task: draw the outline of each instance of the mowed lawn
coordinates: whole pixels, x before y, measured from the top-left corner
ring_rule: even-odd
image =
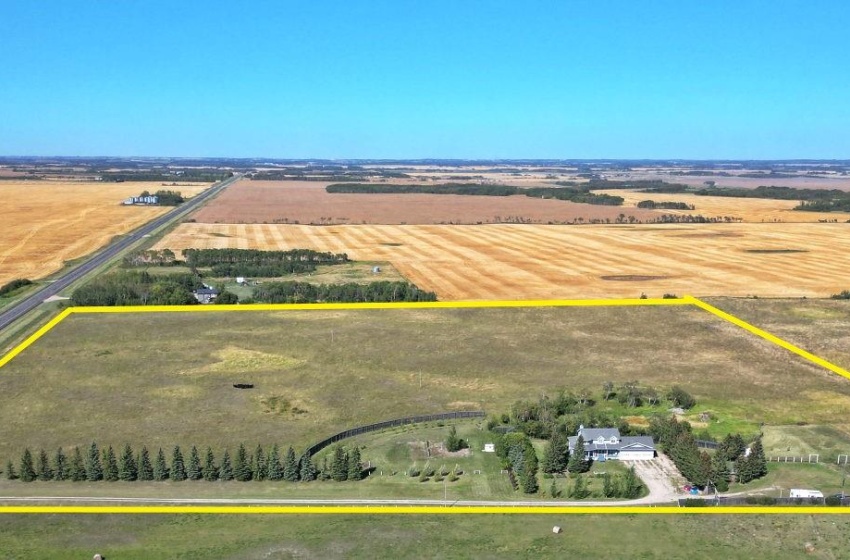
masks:
[[[465,409],[483,409],[490,413],[504,413],[516,399],[534,399],[562,388],[577,390],[586,388],[599,395],[603,382],[635,380],[663,391],[675,383],[684,387],[721,422],[733,420],[771,424],[842,424],[850,413],[850,382],[805,361],[701,310],[687,307],[437,309],[107,314],[74,314],[0,370],[0,459],[16,458],[23,448],[87,446],[94,439],[101,445],[210,446],[217,449],[275,443],[298,448],[343,429],[365,423],[410,415]],[[799,301],[813,315],[825,309],[848,314],[832,302]],[[850,361],[839,337],[831,357],[846,367]],[[233,383],[252,383],[253,389],[234,389]],[[785,303],[758,301],[767,307]],[[806,328],[818,329],[817,319]]]
[[[179,558],[203,559],[386,558],[595,558],[687,559],[704,558],[745,559],[848,558],[847,535],[850,530],[850,518],[846,515],[683,515],[356,515],[6,515],[0,516],[0,547],[4,558],[50,559],[61,558],[90,558],[97,552],[108,558],[156,560]],[[562,534],[552,534],[553,525],[563,527]]]

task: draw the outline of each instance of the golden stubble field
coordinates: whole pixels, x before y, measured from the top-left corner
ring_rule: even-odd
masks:
[[[83,256],[106,244],[113,236],[125,233],[168,211],[169,207],[121,206],[123,200],[147,190],[153,192],[162,188],[178,190],[185,196],[193,196],[206,188],[207,184],[173,187],[163,187],[161,183],[128,182],[124,183],[4,181],[0,183],[0,222],[3,226],[0,230],[0,285],[16,278],[38,279],[60,269],[65,261]]]
[[[822,297],[850,288],[850,224],[801,223],[553,226],[504,224],[496,225],[445,226],[439,225],[404,226],[382,225],[318,226],[270,224],[215,224],[183,223],[155,246],[179,251],[185,248],[233,248],[282,249],[303,248],[346,253],[355,260],[388,261],[404,276],[422,288],[436,292],[441,300],[622,298],[641,296],[659,297],[665,293],[688,294],[697,296]]]
[[[624,198],[623,212],[630,213],[629,207],[636,208],[638,201],[653,200],[657,202],[683,202],[694,206],[695,210],[659,210],[660,213],[679,215],[702,215],[708,217],[728,216],[740,218],[745,222],[784,222],[788,223],[834,221],[844,222],[850,219],[850,214],[834,212],[811,212],[793,211],[800,201],[747,198],[737,198],[717,196],[705,196],[683,193],[647,193],[628,190],[613,189],[596,191]]]

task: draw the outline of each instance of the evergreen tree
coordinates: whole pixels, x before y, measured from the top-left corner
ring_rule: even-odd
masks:
[[[14,480],[18,478],[11,460],[9,460],[6,465],[5,472],[6,478],[9,480]]]
[[[227,449],[225,449],[219,470],[219,479],[223,481],[230,481],[234,479],[234,474],[229,453]]]
[[[621,497],[629,499],[634,499],[639,496],[643,486],[635,471],[634,465],[626,473],[623,479],[621,490]]]
[[[737,434],[728,434],[718,446],[717,453],[723,455],[726,461],[735,461],[743,454],[746,448],[746,445],[741,435],[736,433]]]
[[[253,480],[261,481],[266,479],[268,475],[268,469],[267,460],[261,445],[258,444],[254,454],[253,469]]]
[[[558,491],[555,478],[553,478],[551,482],[550,488],[549,491],[550,497],[554,499],[559,497],[559,491]]]
[[[460,450],[463,446],[463,442],[457,435],[456,426],[451,426],[447,437],[445,441],[445,446],[448,452],[455,452]]]
[[[588,470],[589,466],[588,462],[585,457],[585,446],[583,436],[579,435],[577,439],[573,450],[569,458],[567,469],[570,473],[577,474],[586,472]]]
[[[189,464],[187,471],[187,476],[189,480],[199,480],[202,478],[203,474],[201,466],[201,462],[197,448],[193,445],[190,452]]]
[[[149,453],[145,445],[140,450],[137,465],[138,472],[137,477],[139,481],[147,481],[154,480],[154,473],[149,454]]]
[[[240,444],[234,460],[233,470],[234,478],[239,481],[250,481],[252,478],[251,466],[250,461],[247,455],[247,452],[243,444]]]
[[[292,482],[299,480],[299,471],[298,464],[295,453],[291,445],[287,450],[283,464],[283,479]]]
[[[95,442],[92,442],[87,457],[85,466],[86,476],[86,480],[91,481],[99,481],[103,479],[103,470],[100,457],[100,453]]]
[[[363,471],[361,463],[361,455],[358,447],[355,446],[348,457],[348,472],[347,476],[348,480],[352,480],[356,481],[362,479]]]
[[[532,453],[524,453],[525,457],[522,469],[519,475],[520,481],[520,485],[524,493],[531,494],[538,492],[539,488],[536,475],[537,473],[537,462],[532,449]]]
[[[317,470],[308,451],[300,458],[299,464],[300,476],[300,480],[305,481],[312,481],[316,479],[317,475]]]
[[[542,470],[546,473],[560,473],[567,469],[569,455],[567,438],[559,431],[555,431],[544,449],[544,455],[542,463]]]
[[[187,476],[185,467],[184,458],[179,446],[175,446],[173,450],[172,457],[170,475],[171,480],[178,481],[186,480]]]
[[[69,476],[72,481],[77,482],[85,480],[87,478],[85,466],[81,451],[78,446],[75,446],[70,465]]]
[[[33,464],[32,454],[28,448],[25,448],[21,458],[19,473],[20,473],[19,478],[25,482],[33,482],[36,478],[36,473]]]
[[[104,481],[118,481],[118,466],[115,453],[111,445],[102,452],[103,458],[103,464],[104,468],[103,477]]]
[[[571,490],[570,497],[579,500],[584,499],[588,497],[590,493],[587,487],[587,483],[584,477],[578,475],[575,477],[575,481]]]
[[[725,454],[718,450],[713,456],[711,462],[711,473],[710,480],[718,492],[724,492],[728,490],[729,486],[729,472],[727,460]]]
[[[118,469],[118,478],[122,481],[135,481],[138,477],[138,467],[131,447],[128,442],[123,449],[119,462]]]
[[[219,470],[215,463],[214,454],[210,446],[208,447],[203,470],[203,478],[207,481],[214,481],[219,479]]]
[[[324,457],[322,461],[322,465],[319,470],[318,477],[319,480],[331,480],[331,470],[328,461],[327,457]]]
[[[348,476],[348,468],[347,461],[344,450],[341,446],[337,445],[335,448],[331,468],[331,478],[335,481],[345,481]]]
[[[284,475],[283,468],[280,461],[280,451],[278,445],[274,443],[268,459],[268,480],[277,481],[283,479]]]
[[[607,498],[617,497],[619,490],[618,486],[610,474],[611,473],[606,472],[603,476],[603,496]]]
[[[750,454],[748,458],[752,475],[752,479],[756,479],[764,476],[768,473],[767,466],[767,461],[764,452],[761,436],[759,436],[751,446],[750,449]]]
[[[159,448],[153,467],[153,480],[158,481],[162,481],[169,478],[169,474],[165,456],[162,448]]]
[[[36,469],[37,479],[41,481],[48,481],[53,479],[53,472],[50,466],[48,456],[45,450],[41,449],[36,460]]]

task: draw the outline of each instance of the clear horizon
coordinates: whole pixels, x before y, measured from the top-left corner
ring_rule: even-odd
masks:
[[[496,0],[455,3],[358,2],[338,5],[261,1],[243,7],[221,2],[90,3],[81,1],[18,3],[5,7],[0,29],[5,40],[0,59],[6,75],[0,93],[0,153],[13,156],[158,157],[303,159],[658,160],[845,160],[850,156],[850,75],[846,71],[845,23],[850,19],[850,4],[839,0],[698,3],[663,0],[646,5],[623,2],[536,2],[529,7]]]

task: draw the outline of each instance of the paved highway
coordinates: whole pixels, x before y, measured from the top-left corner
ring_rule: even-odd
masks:
[[[45,299],[58,294],[70,285],[115,257],[145,236],[172,221],[179,219],[240,178],[241,174],[218,183],[174,209],[126,235],[118,241],[111,244],[82,263],[17,303],[9,306],[0,312],[0,332],[14,322],[40,305]]]

